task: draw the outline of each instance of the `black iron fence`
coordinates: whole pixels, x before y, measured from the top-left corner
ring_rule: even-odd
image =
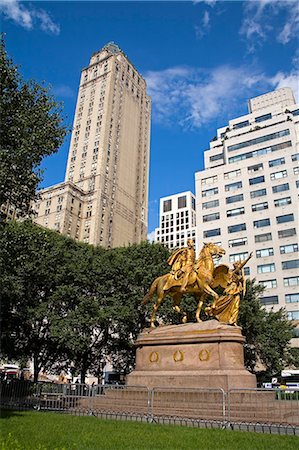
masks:
[[[131,386],[71,384],[33,383],[28,381],[10,380],[0,382],[0,403],[2,408],[17,409],[34,409],[42,411],[54,411],[80,415],[93,415],[99,417],[183,425],[203,428],[227,428],[240,430],[299,435],[299,390],[239,389],[234,389],[227,392],[221,389],[191,389],[156,387],[152,389],[142,386]]]

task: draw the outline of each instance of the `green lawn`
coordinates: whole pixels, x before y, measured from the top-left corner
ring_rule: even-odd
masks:
[[[82,417],[51,413],[3,411],[0,422],[1,429],[0,450],[89,450],[97,449],[114,450],[147,450],[164,449],[178,450],[199,449],[210,450],[226,449],[231,450],[235,449],[244,450],[248,449],[257,450],[282,449],[286,450],[299,448],[299,438],[292,436],[279,436],[266,434],[252,433],[223,430],[214,430],[198,429],[176,426],[139,423],[127,421],[103,420],[93,417]]]

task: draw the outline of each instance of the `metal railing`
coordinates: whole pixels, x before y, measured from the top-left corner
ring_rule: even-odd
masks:
[[[254,424],[264,429],[272,429],[274,424],[280,427],[299,428],[299,390],[271,389],[231,389],[228,394],[228,422],[232,428],[234,427],[241,429],[246,424]]]
[[[11,380],[0,382],[0,404],[3,408],[16,409],[36,409],[44,411],[54,411],[80,415],[93,415],[99,417],[185,425],[194,427],[219,428],[299,435],[299,391],[294,390],[244,389],[232,389],[227,393],[220,389],[209,389],[203,388],[193,389],[156,387],[152,389],[142,386],[131,386],[70,384],[34,383],[26,381]]]

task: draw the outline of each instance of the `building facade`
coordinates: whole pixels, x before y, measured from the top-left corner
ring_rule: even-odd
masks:
[[[299,321],[299,270],[298,247],[298,199],[299,177],[299,105],[295,103],[292,91],[288,88],[283,88],[249,100],[249,114],[229,121],[228,125],[217,130],[217,136],[210,142],[210,149],[205,152],[205,170],[196,173],[196,191],[197,243],[200,248],[203,241],[219,242],[228,252],[221,260],[225,263],[231,263],[245,258],[253,251],[253,256],[248,265],[247,273],[265,287],[262,300],[263,305],[276,310],[285,306],[290,320]],[[299,345],[297,337],[295,345]]]
[[[142,242],[147,236],[148,184],[150,138],[150,126],[151,104],[147,94],[145,81],[119,47],[113,43],[109,43],[92,55],[88,66],[82,70],[69,152],[65,178],[64,182],[41,191],[41,199],[35,207],[37,213],[36,222],[81,241],[109,248]]]
[[[184,247],[187,246],[187,240],[191,238],[196,242],[196,218],[195,205],[196,207],[195,196],[189,191],[161,198],[160,201],[160,208],[159,227],[155,229],[155,242],[159,242],[171,249]]]

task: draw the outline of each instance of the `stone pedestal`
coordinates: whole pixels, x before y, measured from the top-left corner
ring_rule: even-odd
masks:
[[[127,378],[127,385],[141,385],[149,387],[205,388],[221,388],[226,391],[235,388],[256,388],[256,377],[248,372],[244,367],[243,343],[246,339],[242,336],[240,327],[226,325],[213,320],[200,323],[192,323],[170,326],[161,326],[155,329],[145,329],[138,337],[135,344],[137,348],[136,353],[136,368]]]

